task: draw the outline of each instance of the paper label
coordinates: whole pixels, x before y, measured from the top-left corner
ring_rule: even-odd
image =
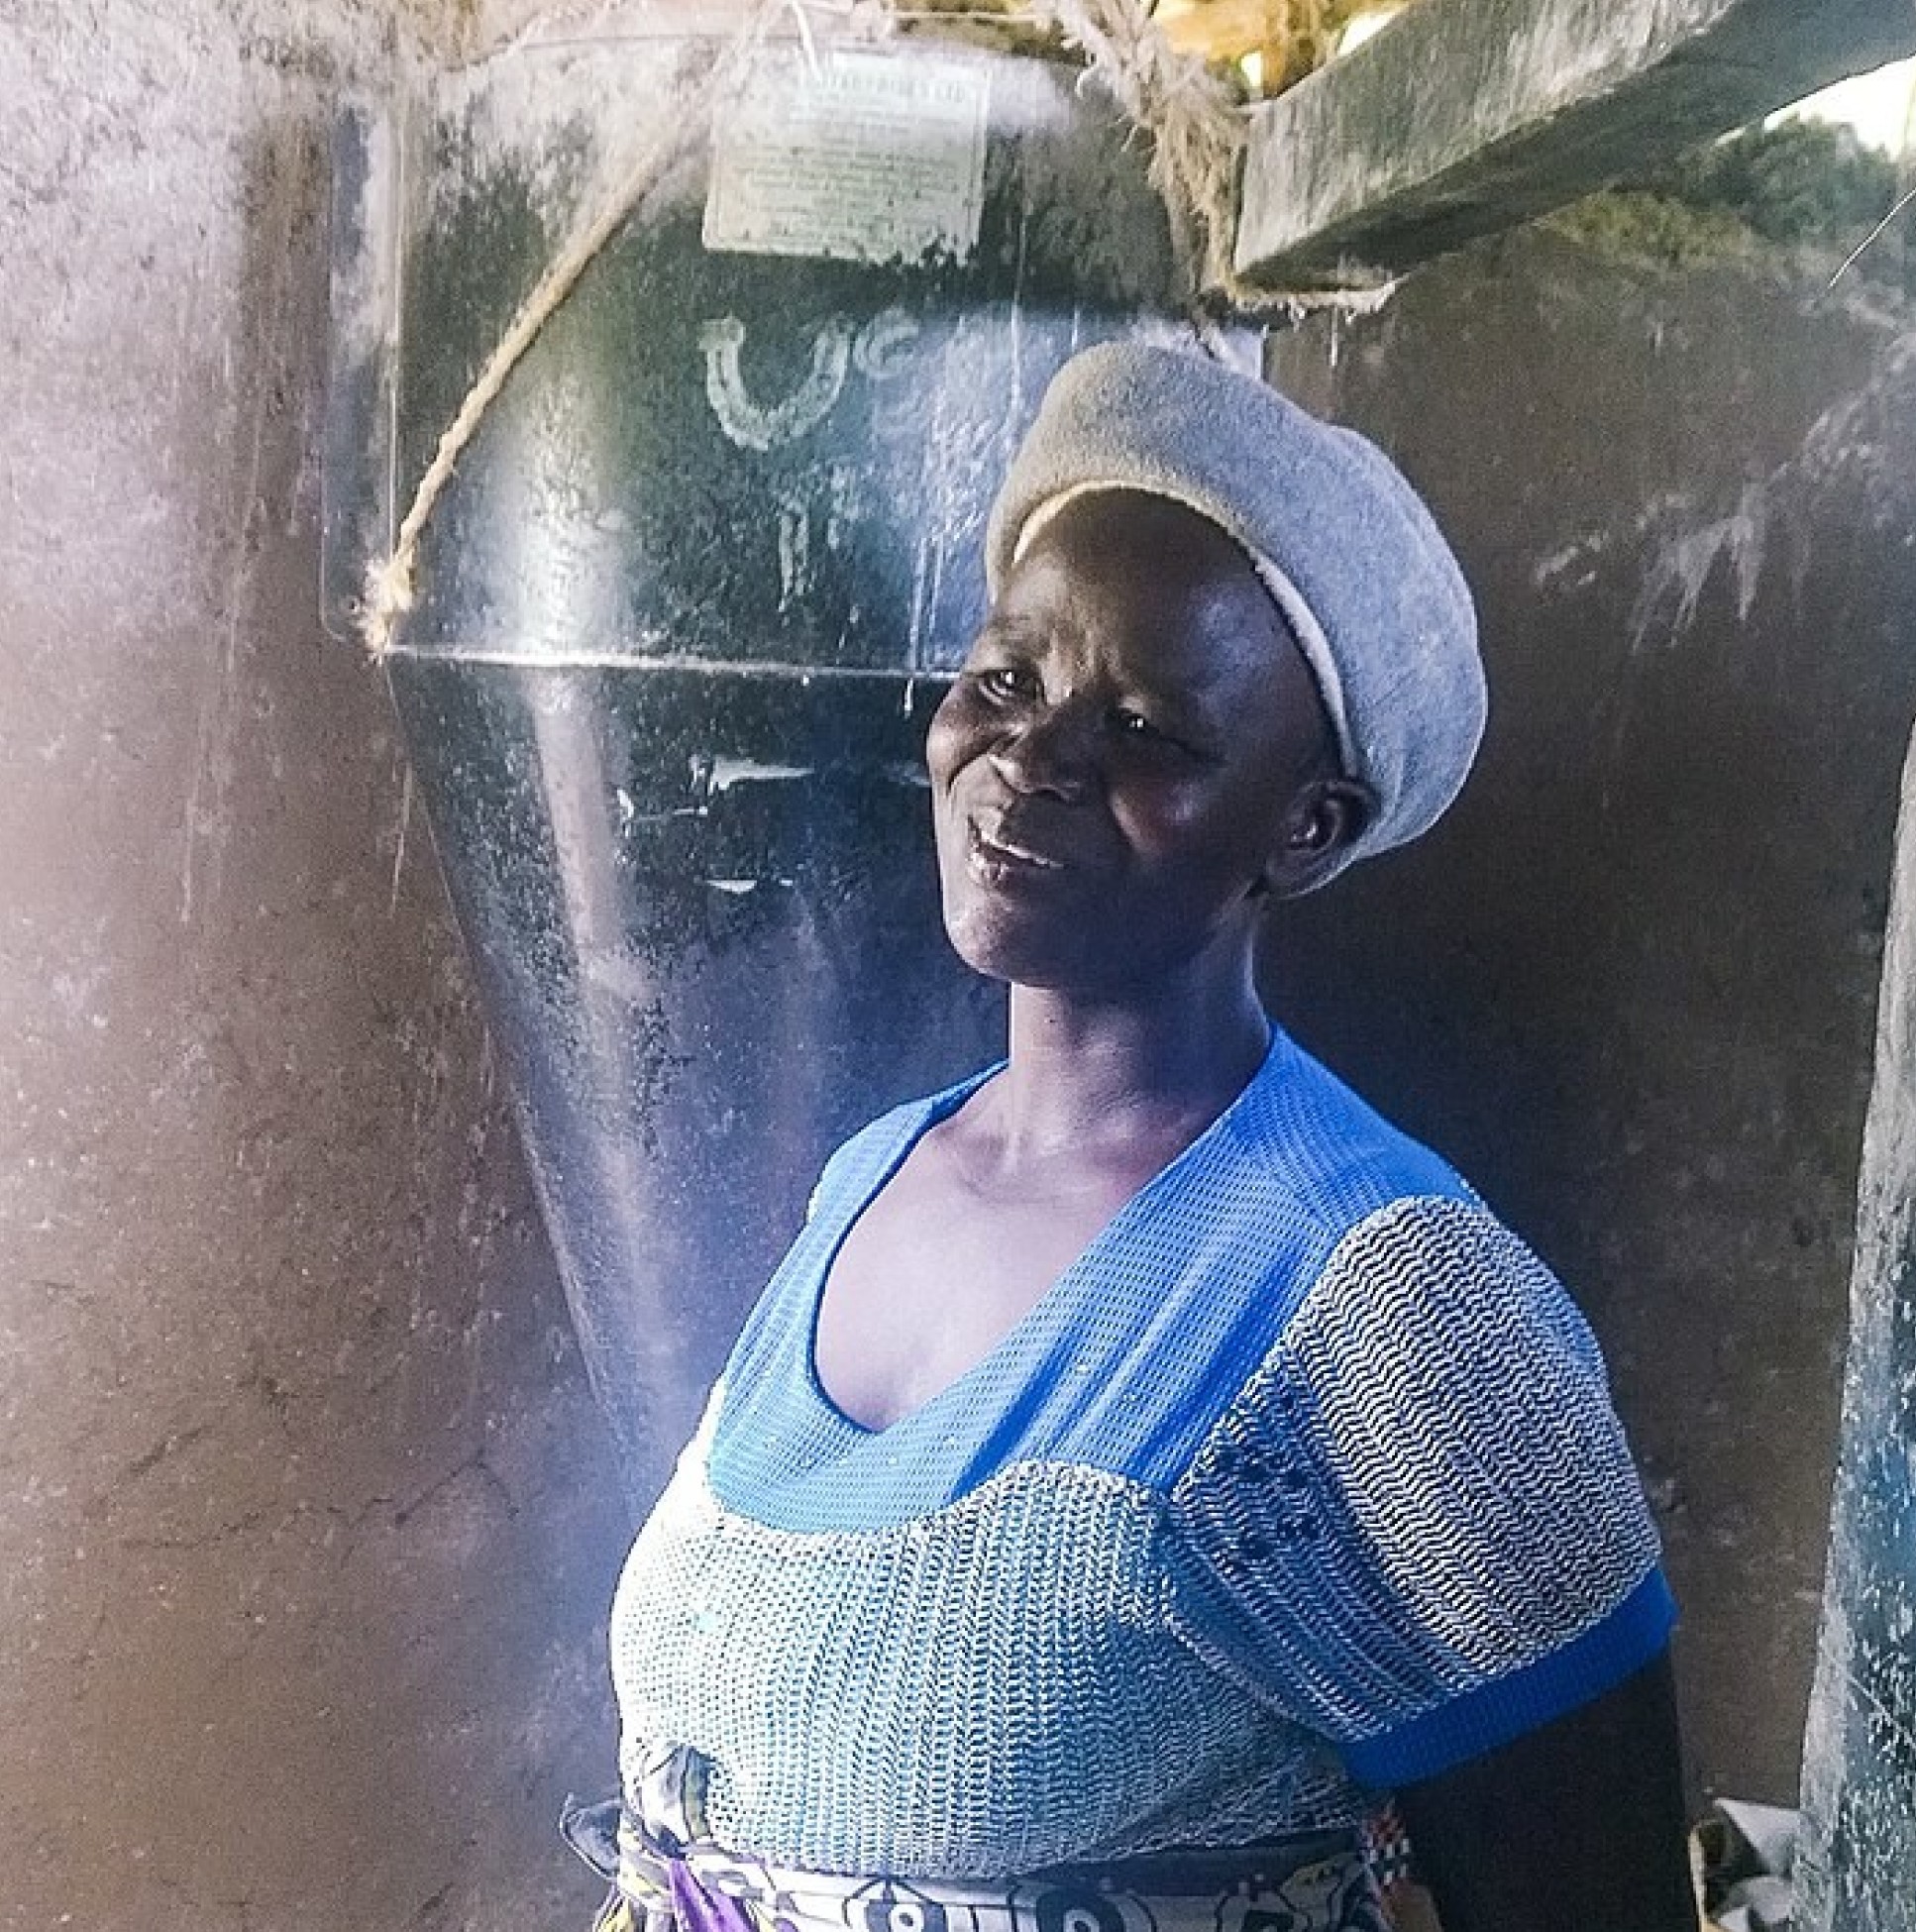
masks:
[[[715,118],[711,172],[701,233],[706,249],[873,262],[917,261],[931,251],[963,261],[975,250],[980,228],[990,73],[983,63],[821,49],[815,68],[799,50],[782,50],[778,68],[760,73]]]

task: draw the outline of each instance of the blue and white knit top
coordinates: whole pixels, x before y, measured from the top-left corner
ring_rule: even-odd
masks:
[[[1259,1072],[1223,1116],[1127,1204],[995,1350],[921,1410],[875,1432],[836,1411],[812,1369],[812,1333],[826,1271],[851,1226],[921,1135],[992,1075],[893,1111],[853,1137],[828,1162],[806,1222],[742,1333],[696,1436],[632,1549],[613,1609],[612,1644],[627,1805],[642,1814],[650,1767],[692,1766],[709,1837],[738,1856],[823,1873],[983,1879],[1185,1848],[1253,1846],[1356,1823],[1381,1789],[1425,1777],[1546,1721],[1618,1682],[1661,1650],[1673,1615],[1651,1527],[1591,1334],[1557,1283],[1443,1162],[1391,1127],[1280,1032]]]

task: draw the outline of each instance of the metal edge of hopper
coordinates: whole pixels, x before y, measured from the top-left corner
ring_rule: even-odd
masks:
[[[405,202],[407,113],[397,101],[357,100],[346,105],[331,138],[329,339],[321,463],[320,615],[327,634],[342,641],[358,640],[367,572],[392,545],[398,521],[395,463],[396,374]]]

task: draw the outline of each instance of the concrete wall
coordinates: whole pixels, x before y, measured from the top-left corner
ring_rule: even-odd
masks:
[[[1906,1932],[1916,1920],[1916,1810],[1908,1800],[1916,1767],[1916,1029],[1912,952],[1916,936],[1916,769],[1906,763],[1875,1048],[1875,1070],[1863,1147],[1856,1263],[1828,1579],[1805,1750],[1798,1907],[1793,1923],[1808,1932]]]
[[[1822,1579],[1855,1200],[1899,766],[1916,695],[1916,332],[1850,284],[1826,299],[1816,278],[1731,263],[1675,270],[1614,259],[1543,230],[1458,257],[1411,280],[1375,319],[1317,323],[1277,346],[1280,384],[1386,441],[1436,501],[1479,592],[1494,709],[1482,765],[1454,815],[1420,849],[1356,873],[1280,934],[1273,995],[1357,1084],[1448,1151],[1561,1272],[1595,1321],[1658,1510],[1684,1618],[1677,1650],[1695,1787],[1792,1803]]]
[[[596,1628],[627,1532],[475,1008],[377,681],[316,625],[316,446],[325,338],[325,142],[341,86],[407,53],[416,30],[384,4],[13,0],[0,16],[0,1926],[192,1932],[506,1928],[584,1923],[596,1889],[550,1833],[561,1796],[609,1779],[613,1737]]]

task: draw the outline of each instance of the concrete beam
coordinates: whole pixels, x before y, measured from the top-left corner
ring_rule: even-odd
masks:
[[[1911,0],[1421,0],[1363,47],[1254,112],[1234,256],[1239,275],[1275,289],[1340,285],[1396,271],[1607,185],[1695,142],[1744,124],[1834,81],[1916,51],[1916,7]]]

